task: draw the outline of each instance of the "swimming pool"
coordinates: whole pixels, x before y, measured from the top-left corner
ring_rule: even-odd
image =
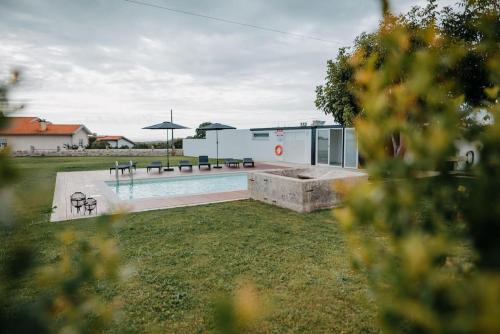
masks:
[[[155,197],[173,197],[199,194],[248,190],[247,173],[223,173],[225,174],[201,175],[191,176],[169,177],[150,179],[139,179],[132,181],[120,181],[118,186],[115,181],[106,181],[106,183],[117,196],[121,200],[127,200],[148,198]]]

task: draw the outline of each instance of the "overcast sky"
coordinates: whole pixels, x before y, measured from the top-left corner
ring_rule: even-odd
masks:
[[[197,125],[204,121],[221,122],[241,128],[269,126],[292,126],[318,118],[332,124],[333,120],[314,108],[315,87],[323,82],[326,72],[326,61],[336,56],[339,47],[351,45],[354,38],[361,32],[374,30],[380,18],[379,1],[373,0],[204,0],[139,0],[144,2],[324,39],[332,43],[289,36],[180,14],[118,0],[0,0],[0,73],[4,79],[11,68],[22,68],[24,80],[13,98],[27,103],[22,115],[42,117],[55,123],[82,123],[98,134],[123,135],[135,140],[151,140],[164,138],[164,133],[140,128],[170,119],[170,109],[174,109],[174,122],[187,126],[193,130],[177,131],[176,136],[192,135]],[[391,2],[395,12],[404,11],[424,1],[399,0]],[[443,0],[440,4],[447,5],[454,1]]]

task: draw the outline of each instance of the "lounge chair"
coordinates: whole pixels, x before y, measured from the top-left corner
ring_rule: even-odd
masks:
[[[147,172],[148,174],[151,169],[155,169],[157,168],[159,173],[161,173],[163,166],[161,161],[153,161],[145,168],[147,168]]]
[[[209,162],[208,156],[199,156],[199,161],[198,166],[200,170],[201,168],[201,166],[208,166],[209,171],[211,168],[211,164]]]
[[[232,158],[227,158],[229,159],[225,159],[225,165],[230,168],[231,167],[239,168],[240,161]]]
[[[178,168],[179,166],[179,171],[183,170],[182,169],[182,167],[189,167],[189,168],[192,172],[192,163],[188,160],[180,160],[179,163]]]
[[[111,175],[111,171],[116,169],[121,170],[122,175],[124,172],[124,170],[128,170],[129,174],[130,172],[130,162],[120,162],[119,161],[118,166],[114,165],[110,167],[110,173]],[[132,169],[133,167],[135,171],[137,167],[137,162],[132,162]]]
[[[252,158],[243,158],[243,167],[255,167],[255,164]]]

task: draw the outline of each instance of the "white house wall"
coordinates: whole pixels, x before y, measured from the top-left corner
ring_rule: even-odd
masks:
[[[281,161],[303,163],[310,163],[311,151],[311,129],[284,130],[283,136],[278,136],[276,130],[258,131],[251,131],[247,129],[240,129],[236,130],[225,130],[219,131],[219,158],[239,158],[250,157],[255,160],[266,161]],[[215,131],[207,131],[206,135],[206,139],[183,139],[183,145],[184,155],[191,156],[207,155],[212,158],[216,158],[216,135]],[[264,132],[269,133],[269,138],[254,138],[252,133],[262,133]],[[276,144],[283,146],[283,152],[282,156],[276,156],[275,151]]]
[[[135,145],[134,144],[126,140],[122,139],[118,140],[118,148],[119,148],[123,146],[129,146],[127,147],[131,148]]]
[[[79,129],[72,137],[71,144],[74,145],[79,145],[80,141],[81,139],[82,141],[82,146],[85,147],[87,146],[89,142],[87,133],[82,129]]]
[[[128,141],[123,139],[119,139],[118,141],[114,141],[114,140],[107,141],[111,148],[119,148],[123,146],[128,146],[129,148],[133,148],[134,146],[134,144]]]
[[[13,151],[30,151],[32,146],[38,150],[55,150],[58,148],[63,149],[64,144],[72,144],[72,136],[1,136],[1,138],[5,138],[7,140],[7,144],[11,149]]]
[[[73,145],[79,145],[80,140],[81,138],[84,147],[88,145],[88,137],[86,132],[82,129],[81,129],[72,136],[68,135],[67,136],[61,135],[21,135],[16,136],[14,135],[0,135],[0,138],[6,139],[8,145],[12,151],[30,151],[32,146],[36,150],[51,150],[64,149],[64,144]]]

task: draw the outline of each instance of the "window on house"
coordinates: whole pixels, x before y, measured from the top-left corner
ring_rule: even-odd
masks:
[[[0,148],[3,148],[7,146],[7,140],[3,138],[0,138]]]
[[[253,139],[259,139],[264,140],[269,139],[269,132],[253,132],[252,135],[253,135]]]
[[[83,147],[83,139],[79,139],[79,146],[82,147]]]

